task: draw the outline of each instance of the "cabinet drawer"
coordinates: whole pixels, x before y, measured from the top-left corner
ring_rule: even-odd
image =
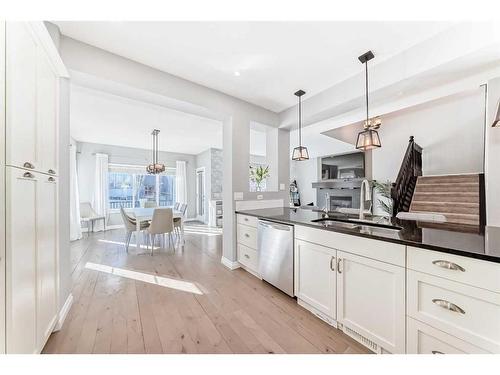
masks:
[[[237,248],[238,262],[253,271],[258,273],[259,267],[259,259],[257,251],[246,246],[238,244]]]
[[[258,218],[256,217],[245,215],[237,214],[237,223],[245,225],[250,226],[257,228],[257,226]]]
[[[388,263],[402,267],[406,266],[406,246],[384,241],[376,240],[330,231],[324,229],[307,227],[300,225],[295,225],[295,238],[343,251]]]
[[[500,293],[500,264],[461,256],[412,247],[408,247],[407,254],[407,268],[441,277]]]
[[[490,352],[488,352],[469,343],[434,328],[411,318],[407,318],[407,354],[486,354]]]
[[[500,353],[500,294],[422,273],[409,270],[408,275],[407,311],[409,316],[428,324],[453,336],[457,337],[474,345],[495,353]]]
[[[244,225],[238,224],[237,227],[237,242],[253,249],[257,249],[257,230],[256,228]]]

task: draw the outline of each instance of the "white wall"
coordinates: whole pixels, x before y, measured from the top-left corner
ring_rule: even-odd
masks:
[[[382,147],[372,151],[373,163],[373,179],[384,181],[388,180],[395,181],[398,172],[411,135],[415,137],[416,143],[423,147],[423,175],[455,174],[466,173],[481,173],[483,169],[484,117],[484,88],[477,89],[460,95],[442,99],[390,114],[384,115],[382,119],[382,126],[379,131]]]
[[[302,206],[312,202],[316,205],[317,204],[316,189],[312,188],[312,183],[320,180],[319,165],[318,167],[319,159],[317,158],[312,158],[306,161],[291,161],[290,166],[291,166],[290,177],[290,181],[296,180],[300,195]]]
[[[233,192],[243,192],[246,200],[256,200],[256,193],[249,193],[248,179],[250,123],[255,122],[277,127],[279,122],[277,114],[233,97],[172,75],[63,36],[61,40],[62,59],[72,72],[76,72],[129,86],[169,98],[171,102],[181,103],[186,108],[199,108],[205,117],[210,113],[215,118],[223,121],[224,181],[223,193],[224,219],[223,256],[230,262],[236,261],[235,217],[234,212],[235,206]],[[280,130],[278,135],[279,145],[278,155],[279,165],[278,177],[280,183],[288,184],[289,178],[289,138],[287,130]],[[264,199],[288,199],[288,193],[286,188],[283,192],[263,192]]]
[[[109,154],[109,163],[145,166],[150,163],[151,152],[150,150],[98,144],[81,142],[77,142],[77,146],[78,152],[77,156],[78,178],[80,198],[80,202],[91,202],[92,198],[95,173],[95,152]],[[196,158],[194,155],[160,152],[159,159],[168,167],[176,168],[175,160],[183,160],[187,162],[187,178],[188,202],[187,217],[192,218],[195,214],[195,178]],[[120,213],[110,214],[109,225],[122,225]]]
[[[488,82],[487,127],[486,142],[487,140],[485,174],[486,191],[487,225],[500,227],[500,149],[500,128],[492,128],[491,125],[494,120],[500,99],[500,77]]]

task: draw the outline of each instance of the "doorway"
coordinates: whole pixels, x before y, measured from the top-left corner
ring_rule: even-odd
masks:
[[[205,167],[201,167],[196,169],[196,212],[197,220],[201,221],[205,223],[206,221],[206,212],[205,205],[206,201],[205,186]]]

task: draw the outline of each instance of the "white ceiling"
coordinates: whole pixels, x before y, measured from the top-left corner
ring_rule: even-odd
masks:
[[[71,127],[71,136],[78,141],[147,149],[151,149],[151,130],[160,129],[159,142],[159,148],[163,151],[192,154],[198,154],[211,147],[216,148],[222,148],[222,124],[218,121],[193,115],[156,105],[72,84],[70,97],[71,103],[70,119]]]
[[[356,57],[370,49],[376,54],[374,65],[431,37],[452,25],[447,22],[303,22],[99,22],[66,21],[57,23],[63,34],[122,56],[226,93],[279,113],[297,102],[293,93],[298,89],[304,89],[309,97],[320,92],[349,77],[362,71],[362,67]]]

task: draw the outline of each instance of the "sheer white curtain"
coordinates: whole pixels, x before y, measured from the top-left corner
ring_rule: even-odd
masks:
[[[78,186],[77,163],[76,157],[77,153],[76,144],[72,142],[70,149],[70,241],[74,241],[82,238],[80,218],[79,191]]]
[[[92,206],[95,212],[99,215],[104,215],[107,221],[108,203],[108,155],[106,154],[96,153],[95,158],[95,170],[94,189],[93,193]],[[100,223],[96,222],[96,226],[95,230],[99,230],[103,229],[101,220]]]
[[[176,198],[176,202],[183,203],[187,203],[187,182],[186,177],[187,179],[186,166],[186,161],[176,161],[176,173],[175,182],[176,192],[175,190]]]

